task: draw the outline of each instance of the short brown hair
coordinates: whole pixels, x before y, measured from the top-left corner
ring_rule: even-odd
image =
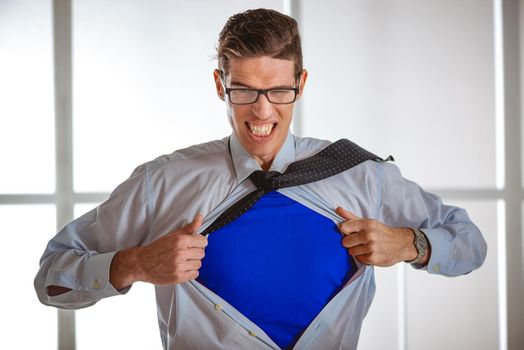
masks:
[[[228,72],[228,63],[231,58],[250,58],[255,57],[268,56],[273,58],[293,60],[295,65],[295,77],[299,75],[303,68],[301,44],[297,23],[295,19],[271,9],[254,9],[233,15],[229,18],[219,35],[217,51],[218,65],[219,69],[226,73]]]

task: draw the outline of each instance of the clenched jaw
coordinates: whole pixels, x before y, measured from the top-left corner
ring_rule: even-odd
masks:
[[[258,137],[265,137],[269,136],[272,132],[273,128],[276,126],[276,123],[256,124],[246,122],[246,124],[251,134]]]

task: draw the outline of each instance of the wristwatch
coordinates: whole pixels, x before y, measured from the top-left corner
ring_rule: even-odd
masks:
[[[406,261],[406,263],[413,264],[418,264],[422,259],[426,253],[428,247],[428,243],[427,239],[425,235],[420,229],[416,228],[411,228],[411,229],[414,233],[414,239],[413,243],[417,251],[417,255],[415,259],[408,261]]]

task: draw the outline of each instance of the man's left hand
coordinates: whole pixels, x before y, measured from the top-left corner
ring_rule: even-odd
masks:
[[[391,266],[399,262],[413,260],[417,255],[417,251],[414,245],[414,234],[412,230],[408,228],[394,228],[372,219],[364,219],[357,216],[341,207],[337,207],[336,212],[346,220],[338,226],[344,237],[342,240],[342,245],[347,248],[350,254],[360,262],[369,265],[374,265],[384,267]]]

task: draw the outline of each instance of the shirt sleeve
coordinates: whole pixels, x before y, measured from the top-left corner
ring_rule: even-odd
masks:
[[[137,168],[127,180],[115,189],[107,201],[65,226],[54,238],[50,240],[40,261],[40,268],[36,276],[34,283],[38,297],[43,304],[70,309],[82,308],[92,305],[103,298],[127,292],[129,288],[118,291],[111,284],[109,278],[109,271],[111,262],[117,251],[131,247],[140,246],[146,239],[150,231],[151,205],[148,194],[148,171],[147,164]],[[70,291],[57,296],[48,296],[47,287],[52,285],[59,286],[72,289]]]
[[[481,266],[486,257],[487,245],[479,229],[470,219],[464,209],[443,204],[441,199],[436,195],[426,192],[415,183],[403,178],[397,166],[389,163],[381,163],[379,173],[379,186],[381,190],[381,196],[378,207],[379,220],[390,226],[399,227],[413,227],[421,229],[426,235],[431,246],[431,257],[425,269],[430,273],[440,274],[448,276],[455,276],[468,273]]]

